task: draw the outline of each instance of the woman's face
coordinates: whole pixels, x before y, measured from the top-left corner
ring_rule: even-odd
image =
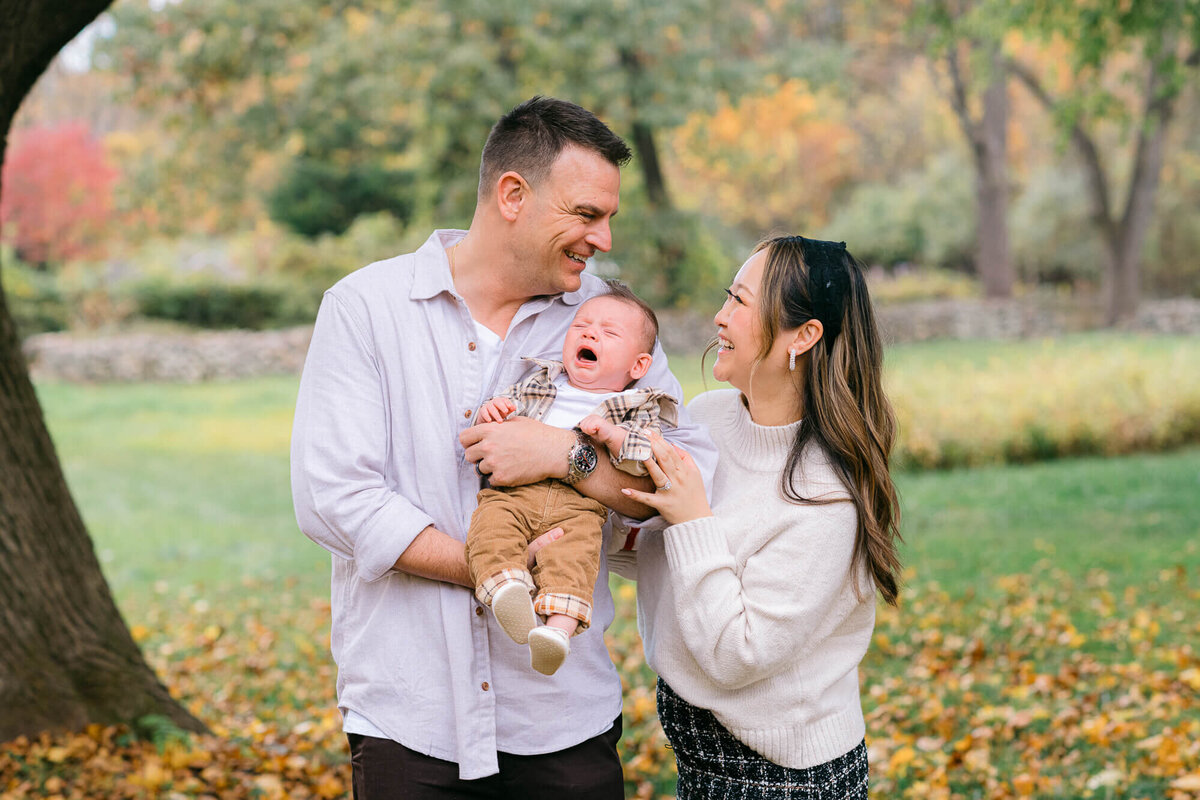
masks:
[[[762,332],[758,308],[759,294],[767,253],[763,250],[751,256],[740,268],[727,292],[726,301],[713,320],[718,328],[719,347],[713,369],[713,376],[716,380],[726,382],[744,393],[749,394],[750,377],[762,347]]]

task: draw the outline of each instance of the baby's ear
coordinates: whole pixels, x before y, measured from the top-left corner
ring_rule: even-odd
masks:
[[[653,358],[650,353],[643,353],[638,355],[630,371],[630,377],[634,380],[640,380],[648,371],[651,365]]]

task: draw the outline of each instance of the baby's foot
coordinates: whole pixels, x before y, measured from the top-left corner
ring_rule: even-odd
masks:
[[[551,626],[542,626],[534,629],[528,633],[528,642],[531,654],[531,667],[544,675],[553,675],[564,662],[570,651],[569,638],[566,632]]]
[[[534,611],[531,595],[527,586],[520,581],[514,580],[503,584],[492,595],[491,608],[498,623],[507,635],[520,645],[528,642],[530,633],[537,625],[538,621]]]

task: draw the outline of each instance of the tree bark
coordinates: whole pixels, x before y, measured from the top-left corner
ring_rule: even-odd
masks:
[[[665,178],[662,171],[653,130],[648,124],[636,120],[632,125],[632,137],[642,173],[649,201],[652,207],[659,210],[669,210],[672,205],[666,186]]]
[[[966,82],[963,77],[958,52],[953,49],[947,57],[952,86],[951,101],[962,130],[970,146],[975,173],[975,188],[977,208],[976,253],[976,270],[983,284],[985,296],[991,298],[1006,298],[1012,295],[1014,272],[1010,254],[1008,226],[1007,126],[1008,122],[1007,72],[998,47],[993,47],[990,56],[991,76],[982,98],[983,112],[978,122],[971,114],[968,101]]]
[[[29,376],[3,290],[0,285],[0,643],[0,741],[48,729],[78,729],[88,723],[134,722],[148,715],[163,715],[188,730],[203,731],[205,726],[175,702],[145,662],[113,600],[84,525],[68,489]],[[109,4],[110,0],[0,0],[0,164],[16,108],[58,51]]]

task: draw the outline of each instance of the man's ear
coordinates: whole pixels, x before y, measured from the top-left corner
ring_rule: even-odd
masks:
[[[652,355],[649,353],[641,353],[636,359],[630,371],[630,377],[634,380],[639,380],[647,374],[652,362]]]
[[[499,211],[504,218],[509,221],[515,221],[530,193],[530,187],[520,174],[514,171],[509,171],[502,174],[497,181],[496,200]]]
[[[797,355],[802,355],[811,349],[823,337],[823,325],[818,319],[810,319],[797,328],[795,335],[788,347],[789,354],[793,352]]]

